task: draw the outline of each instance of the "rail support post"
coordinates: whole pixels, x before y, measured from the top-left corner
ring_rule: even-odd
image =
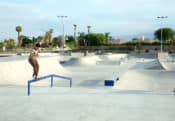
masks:
[[[30,96],[30,82],[28,80],[28,96]]]
[[[51,75],[51,89],[53,86],[53,75]]]
[[[72,86],[72,79],[70,79],[70,89]]]

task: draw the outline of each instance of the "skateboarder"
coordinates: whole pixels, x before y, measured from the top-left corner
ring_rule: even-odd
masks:
[[[28,60],[31,65],[33,68],[33,75],[31,75],[35,78],[37,78],[39,70],[39,65],[37,60],[38,56],[38,53],[40,48],[40,44],[38,43],[36,44],[35,45],[30,54]]]

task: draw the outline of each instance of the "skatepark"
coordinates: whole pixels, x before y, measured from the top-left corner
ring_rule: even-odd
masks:
[[[55,120],[74,121],[90,120],[94,121],[98,120],[105,121],[114,121],[119,120],[132,121],[146,120],[170,121],[174,121],[174,111],[175,107],[174,103],[174,99],[175,71],[172,67],[173,63],[173,57],[170,59],[163,59],[171,56],[167,54],[157,55],[157,57],[152,57],[148,58],[133,56],[130,54],[123,54],[107,53],[98,55],[94,53],[88,53],[87,57],[80,53],[73,53],[70,55],[57,54],[53,53],[43,54],[41,52],[38,60],[40,65],[39,78],[49,74],[54,74],[72,78],[72,88],[69,87],[69,82],[63,79],[55,78],[53,81],[53,87],[50,89],[50,79],[44,79],[31,84],[31,95],[27,96],[27,82],[32,79],[32,68],[27,59],[29,55],[15,55],[7,57],[3,57],[0,61],[1,68],[0,83],[0,93],[1,101],[0,103],[1,109],[0,119],[5,121],[20,120],[30,121],[37,120],[47,121],[48,120],[57,121]],[[104,86],[104,80],[114,80],[114,86]]]

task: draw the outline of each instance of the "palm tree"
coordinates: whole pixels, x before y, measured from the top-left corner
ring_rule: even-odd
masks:
[[[110,35],[109,37],[110,33],[111,32],[106,32],[105,35],[106,43],[109,43],[109,41]]]
[[[90,30],[91,26],[87,26],[88,30],[88,34],[90,34]]]
[[[20,47],[22,42],[20,41],[23,39],[20,39],[20,32],[22,31],[22,27],[20,26],[16,26],[16,30],[18,33],[18,47]]]
[[[42,43],[42,41],[44,37],[42,36],[38,36],[37,38],[37,42]]]
[[[54,29],[50,29],[49,32],[49,44],[51,42],[53,30]]]
[[[46,45],[49,45],[47,44],[51,42],[51,41],[53,30],[53,29],[48,30],[50,31],[45,32],[45,36],[44,34],[41,44],[42,43]]]
[[[77,25],[76,24],[72,25],[74,26],[74,39],[76,42],[76,33]]]
[[[48,44],[48,41],[50,37],[50,32],[46,32],[43,38],[43,42],[42,43],[46,45]]]

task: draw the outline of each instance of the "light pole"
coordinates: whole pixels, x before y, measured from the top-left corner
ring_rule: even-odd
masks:
[[[88,41],[87,45],[90,45],[90,41],[89,38],[91,26],[89,25],[87,26],[88,32]]]
[[[76,43],[77,41],[76,33],[77,25],[76,24],[72,25],[74,26],[74,39]]]
[[[58,16],[56,17],[61,18],[62,22],[62,47],[64,51],[65,38],[64,31],[64,18],[67,18],[67,16]]]
[[[161,52],[163,52],[163,47],[162,43],[163,39],[162,41],[163,34],[162,36],[163,32],[163,28],[162,30],[163,24],[162,20],[168,18],[168,16],[159,16],[156,18],[161,19]]]

